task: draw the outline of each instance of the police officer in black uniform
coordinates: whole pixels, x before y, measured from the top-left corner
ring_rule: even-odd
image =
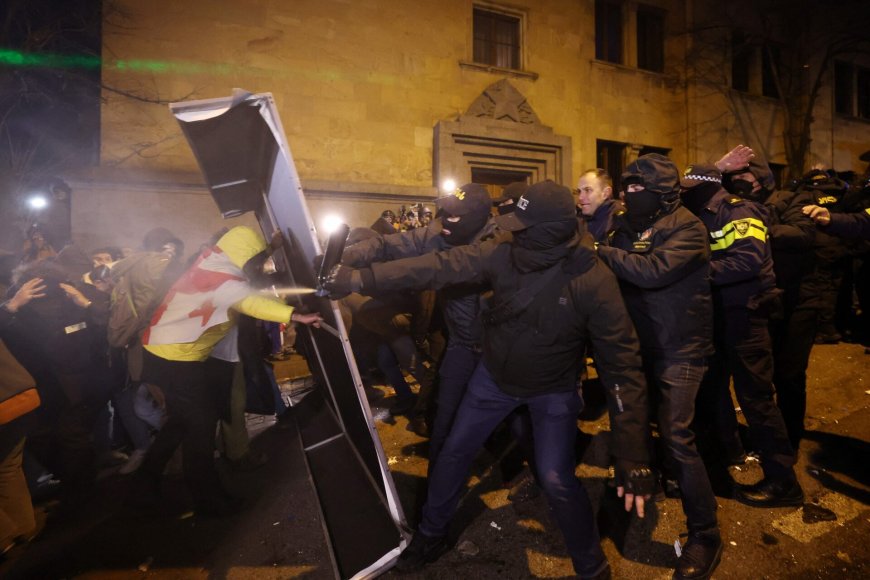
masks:
[[[736,487],[735,497],[741,502],[758,507],[790,506],[803,504],[803,493],[794,471],[795,457],[782,416],[774,400],[773,363],[768,325],[770,313],[776,308],[780,292],[776,290],[768,233],[767,214],[763,206],[728,193],[721,187],[721,173],[714,165],[695,165],[687,167],[681,180],[683,204],[700,218],[707,228],[711,247],[711,276],[714,306],[714,342],[716,351],[700,391],[699,407],[723,423],[727,418],[722,412],[728,413],[733,423],[729,430],[717,425],[721,438],[737,438],[736,424],[729,388],[729,378],[733,378],[734,389],[748,424],[754,446],[760,453],[764,478],[756,484]]]
[[[815,228],[811,220],[800,211],[802,207],[812,203],[813,199],[808,192],[800,191],[776,190],[774,176],[766,162],[754,156],[748,166],[723,173],[723,185],[730,193],[764,205],[770,219],[769,236],[777,288],[782,290],[782,311],[771,320],[770,328],[774,366],[773,381],[777,395],[777,404],[783,416],[792,447],[797,451],[804,432],[804,421],[806,410],[806,374],[811,350],[816,336],[819,296],[813,289],[810,281],[815,269],[814,250]]]

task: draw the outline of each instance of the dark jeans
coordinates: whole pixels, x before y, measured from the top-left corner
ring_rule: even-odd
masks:
[[[806,372],[817,329],[817,310],[813,308],[796,308],[783,320],[771,324],[771,333],[773,341],[774,375],[773,380],[777,395],[777,404],[782,414],[792,447],[797,450],[804,433],[804,422],[806,411],[806,390],[807,376]]]
[[[774,400],[773,363],[767,317],[759,316],[744,308],[730,308],[716,313],[714,339],[717,353],[711,358],[710,366],[702,386],[704,404],[717,423],[716,428],[727,449],[736,436],[737,426],[729,389],[729,378],[733,378],[734,390],[748,425],[753,445],[759,452],[765,477],[776,480],[791,480],[795,477],[793,469],[795,458],[781,413]]]
[[[400,367],[396,356],[388,344],[382,343],[377,346],[377,366],[384,375],[390,385],[396,393],[397,399],[401,404],[413,398],[413,394],[408,384]]]
[[[167,420],[152,444],[140,469],[140,476],[158,482],[166,465],[177,448],[181,444],[183,456],[183,471],[188,488],[195,501],[201,505],[224,500],[224,493],[214,462],[216,424],[221,414],[220,409],[224,397],[220,396],[209,379],[216,365],[226,370],[231,369],[233,364],[211,358],[204,362],[170,361],[145,352],[144,377],[146,381],[158,385],[164,393],[166,402]]]
[[[455,512],[473,460],[486,439],[500,422],[519,406],[528,405],[534,431],[535,453],[539,477],[547,496],[554,518],[558,521],[576,572],[581,575],[592,575],[601,568],[605,560],[593,511],[587,492],[575,475],[574,445],[577,431],[577,417],[584,404],[576,390],[521,398],[509,396],[500,390],[482,361],[471,378],[467,391],[430,479],[427,499],[419,529],[425,536],[445,536],[449,523]]]
[[[448,344],[439,369],[437,407],[429,445],[429,473],[431,474],[437,459],[449,434],[470,380],[480,360],[481,354],[471,348],[461,345]]]
[[[687,527],[690,533],[710,532],[718,528],[716,514],[717,504],[705,466],[696,448],[694,434],[690,426],[694,418],[695,400],[706,369],[705,359],[683,361],[656,360],[646,365],[649,385],[655,385],[658,404],[657,414],[660,431],[670,468],[674,470],[680,487],[682,506],[687,519]]]

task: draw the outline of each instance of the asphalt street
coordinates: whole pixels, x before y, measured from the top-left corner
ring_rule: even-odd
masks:
[[[295,429],[278,429],[270,417],[248,416],[254,449],[268,452],[270,462],[255,472],[239,473],[220,468],[230,490],[246,499],[244,509],[236,516],[208,520],[186,511],[184,487],[179,475],[167,474],[165,486],[166,505],[146,513],[126,506],[131,480],[108,471],[88,499],[75,506],[57,506],[54,501],[40,502],[40,510],[48,511],[48,522],[41,537],[0,564],[0,578],[252,578],[334,578],[314,491],[309,481]],[[866,469],[870,458],[870,357],[859,344],[816,345],[809,372],[808,435],[801,448],[797,470],[808,501],[803,508],[756,509],[731,500],[725,480],[716,482],[719,513],[726,551],[714,578],[752,579],[865,578],[870,576],[870,470]],[[451,534],[456,548],[412,578],[573,578],[570,564],[543,497],[516,504],[507,499],[509,485],[525,474],[507,438],[497,435],[478,458]],[[583,461],[576,468],[596,507],[605,550],[617,579],[669,579],[676,559],[674,543],[684,538],[684,520],[678,499],[668,498],[655,504],[643,521],[623,514],[607,479],[607,418],[590,393],[589,407],[578,423],[578,450]],[[373,407],[377,426],[409,524],[414,525],[424,483],[426,441],[407,431],[405,418],[392,419],[384,412],[392,393],[385,389],[387,397]],[[724,476],[747,483],[761,476],[757,465],[751,462]]]

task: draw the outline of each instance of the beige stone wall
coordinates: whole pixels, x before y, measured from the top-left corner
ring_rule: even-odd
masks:
[[[630,33],[626,39],[626,66],[594,61],[594,0],[513,0],[505,5],[525,15],[524,68],[530,75],[513,75],[460,65],[472,58],[472,0],[150,0],[112,0],[129,18],[125,20],[112,11],[105,16],[103,81],[107,87],[141,97],[137,100],[108,89],[103,92],[102,169],[115,176],[130,172],[130,179],[114,178],[118,188],[112,196],[95,193],[100,208],[128,212],[131,200],[148,199],[156,217],[164,209],[173,213],[170,219],[185,223],[208,214],[208,198],[203,195],[196,203],[164,202],[178,183],[201,184],[194,159],[165,103],[145,102],[229,96],[234,87],[273,93],[302,183],[309,195],[316,224],[326,212],[339,211],[351,225],[368,225],[385,209],[434,197],[433,128],[441,121],[455,121],[486,88],[505,77],[523,94],[543,125],[571,139],[571,187],[582,169],[596,165],[596,139],[669,148],[677,164],[713,159],[738,142],[748,142],[777,162],[785,162],[780,138],[781,120],[770,98],[735,95],[727,89],[727,74],[718,86],[687,83],[684,54],[692,43],[683,32],[702,3],[683,0],[649,0],[667,12],[666,70],[663,75],[636,70],[635,44]],[[822,113],[812,155],[845,167],[858,165],[857,156],[869,140],[867,123],[827,119]],[[80,229],[95,203],[83,202],[73,207],[76,230]],[[628,10],[627,25],[633,31],[633,10]],[[117,234],[127,236],[131,230],[123,226]],[[101,179],[92,179],[96,192]]]

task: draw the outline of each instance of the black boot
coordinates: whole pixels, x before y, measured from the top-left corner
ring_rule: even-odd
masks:
[[[445,537],[432,537],[424,535],[421,531],[417,531],[408,547],[403,551],[398,560],[395,567],[399,572],[405,573],[418,571],[423,568],[426,564],[434,562],[444,554],[449,548]]]
[[[774,480],[765,478],[755,484],[751,485],[738,486],[735,492],[735,499],[745,504],[756,507],[774,507],[799,506],[803,504],[804,496],[802,489],[796,480]]]
[[[673,580],[704,580],[709,578],[720,562],[723,548],[721,540],[718,534],[712,535],[690,534],[688,541],[682,548],[682,553],[679,559],[673,576]]]

